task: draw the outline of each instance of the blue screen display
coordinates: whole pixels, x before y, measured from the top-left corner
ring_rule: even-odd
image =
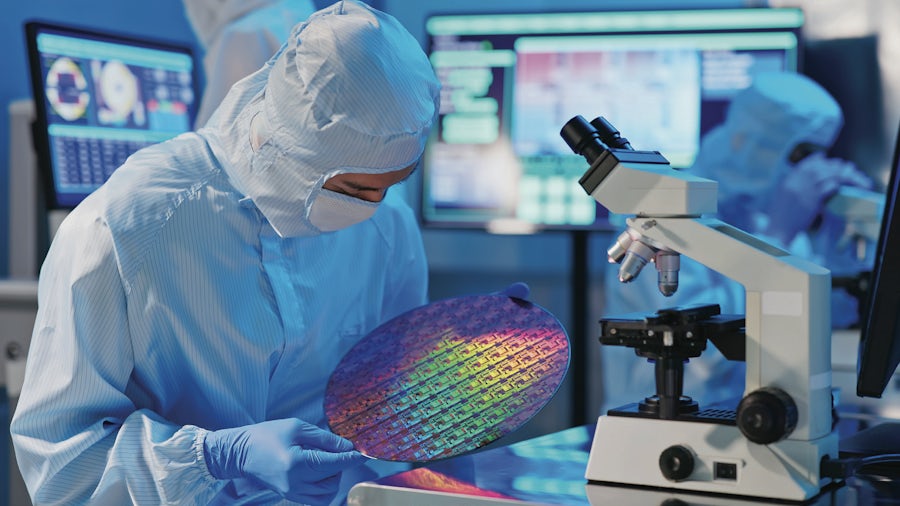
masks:
[[[749,9],[511,14],[434,15],[426,21],[429,56],[443,87],[439,122],[424,159],[421,214],[424,225],[436,226],[518,230],[611,228],[606,211],[585,194],[577,182],[586,169],[581,158],[572,154],[558,133],[571,116],[606,117],[637,150],[659,151],[676,168],[688,168],[696,157],[702,135],[723,121],[731,97],[749,84],[757,71],[798,70],[803,15],[800,9]]]
[[[106,181],[128,156],[141,148],[166,140],[190,129],[196,106],[196,93],[194,60],[189,48],[31,22],[27,27],[38,128],[36,132],[41,163],[47,166],[44,172],[49,188],[48,197],[50,207],[71,208]]]

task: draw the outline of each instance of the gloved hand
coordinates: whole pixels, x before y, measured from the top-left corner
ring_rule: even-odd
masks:
[[[872,181],[850,162],[838,159],[827,159],[823,153],[814,153],[801,161],[793,167],[776,189],[768,211],[769,221],[766,233],[782,242],[784,246],[788,246],[800,231],[807,230],[821,212],[827,200],[831,197],[843,186],[854,186],[867,189],[872,187]]]
[[[338,491],[341,471],[362,462],[366,458],[353,449],[352,443],[334,434],[298,419],[281,419],[235,428],[208,432],[203,443],[204,456],[210,473],[217,479],[229,479],[246,478],[274,491],[289,500],[314,505],[330,503]]]
[[[530,288],[525,282],[515,282],[506,287],[505,289],[498,293],[502,295],[527,301],[529,300],[530,292]]]

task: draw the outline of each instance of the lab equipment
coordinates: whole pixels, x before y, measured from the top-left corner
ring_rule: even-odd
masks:
[[[9,136],[10,156],[8,168],[8,204],[9,208],[8,235],[17,239],[9,242],[9,254],[8,277],[12,279],[36,280],[40,265],[46,253],[51,234],[47,226],[50,221],[42,196],[44,192],[39,175],[32,133],[35,115],[34,101],[28,98],[14,101],[9,104]]]
[[[846,224],[840,241],[836,246],[842,246],[847,243],[853,245],[856,252],[856,259],[863,260],[869,256],[868,250],[870,242],[877,241],[880,235],[881,225],[885,207],[885,194],[877,191],[851,186],[842,186],[827,202],[825,206],[828,212],[842,218]]]
[[[426,22],[430,58],[442,83],[442,104],[439,121],[423,162],[421,213],[424,226],[485,229],[494,232],[519,233],[540,230],[612,230],[605,208],[583,196],[576,182],[584,170],[550,125],[562,124],[585,103],[600,104],[611,121],[634,132],[636,145],[656,146],[678,168],[689,168],[700,149],[701,136],[723,120],[729,101],[759,72],[769,70],[796,71],[801,47],[802,10],[793,8],[721,9],[431,15]],[[621,106],[642,107],[638,114]]]
[[[325,411],[331,431],[350,440],[364,455],[392,461],[422,462],[451,457],[478,449],[518,429],[550,401],[564,379],[569,363],[569,343],[564,329],[554,316],[536,304],[503,294],[458,297],[442,300],[411,310],[379,326],[353,347],[341,360],[332,374],[325,391]],[[506,291],[521,294],[521,285],[513,285]]]
[[[192,51],[189,46],[83,28],[43,22],[28,22],[25,27],[32,89],[35,107],[34,143],[48,207],[52,209],[71,209],[102,184],[132,154],[143,147],[158,143],[190,130],[196,107],[196,70]]]
[[[871,178],[847,161],[824,156],[841,130],[843,115],[841,107],[825,88],[802,74],[782,71],[756,73],[748,87],[736,94],[728,106],[725,120],[706,134],[695,162],[688,170],[691,174],[717,181],[717,218],[831,270],[832,274],[832,327],[848,328],[858,321],[858,301],[854,297],[857,274],[872,267],[871,250],[853,223],[881,220],[875,208],[867,219],[855,214],[859,211],[844,205],[852,190],[876,199],[878,193],[865,190],[873,185]],[[734,281],[687,258],[667,256],[657,258],[657,268],[664,266],[660,260],[678,262],[682,286],[674,293],[674,280],[667,290],[659,290],[649,275],[624,285],[613,282],[604,284],[604,308],[608,315],[712,302],[719,304],[724,313],[744,312],[744,288]],[[603,378],[602,411],[631,400],[652,387],[652,371],[636,360],[628,360],[631,350],[606,347],[601,352]],[[740,396],[743,389],[744,365],[725,360],[714,348],[686,370],[684,381],[697,398],[707,402]],[[605,276],[612,277],[619,266],[611,263]],[[831,211],[838,206],[846,208],[840,212]],[[617,216],[623,226],[625,216]]]
[[[838,316],[834,314],[834,304],[842,297],[850,297],[857,308],[853,328],[859,328],[864,322],[867,298],[871,287],[872,270],[860,267],[866,264],[870,266],[876,261],[877,243],[880,236],[885,206],[885,193],[845,185],[829,200],[825,207],[825,214],[835,216],[844,221],[844,225],[840,233],[816,239],[814,246],[820,246],[821,242],[830,239],[828,251],[842,253],[839,255],[831,254],[827,260],[831,260],[831,285],[835,290],[832,294],[832,324],[840,323]],[[838,290],[842,290],[844,295],[839,295]]]
[[[372,506],[401,506],[414,505],[453,506],[463,504],[470,506],[545,506],[549,505],[564,506],[759,506],[773,503],[750,497],[713,495],[680,490],[667,490],[584,482],[584,470],[589,458],[594,427],[591,423],[504,446],[431,463],[397,474],[355,485],[348,496],[348,504]],[[848,480],[845,486],[831,487],[812,500],[803,502],[803,506],[859,506],[890,503],[898,497],[895,491],[878,481]]]
[[[663,419],[682,419],[703,416],[696,401],[683,394],[684,368],[689,359],[697,357],[705,350],[708,341],[712,341],[728,360],[745,360],[743,332],[745,321],[743,315],[721,315],[718,305],[711,304],[677,308],[663,309],[654,314],[627,317],[608,317],[601,320],[601,344],[633,347],[636,354],[654,363],[656,383],[656,394],[647,397],[635,407],[640,413],[651,413]],[[612,411],[628,415],[634,406],[630,405],[628,409],[620,408]]]
[[[587,193],[613,213],[635,215],[627,220],[631,243],[610,248],[611,260],[621,261],[622,278],[639,274],[642,265],[660,255],[685,255],[743,285],[747,294],[744,330],[746,371],[744,396],[735,413],[716,413],[715,419],[684,419],[677,403],[649,413],[637,410],[625,416],[612,412],[599,418],[585,475],[588,480],[777,499],[804,500],[815,496],[829,480],[820,476],[820,461],[825,457],[837,457],[837,433],[832,429],[830,367],[830,271],[780,249],[723,222],[703,215],[717,212],[716,182],[674,170],[659,152],[622,149],[620,134],[599,118],[589,123],[579,115],[566,122],[560,133],[571,149],[591,164],[579,182]],[[660,345],[668,349],[692,338],[695,328],[676,325],[659,329],[650,320],[642,332],[650,338],[661,329]],[[657,367],[657,384],[670,393],[677,392],[678,366],[670,360],[670,367]],[[659,275],[671,281],[672,262],[666,261]]]

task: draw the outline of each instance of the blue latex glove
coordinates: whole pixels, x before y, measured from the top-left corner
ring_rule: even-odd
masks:
[[[786,248],[799,233],[809,228],[815,219],[821,212],[827,200],[834,195],[842,186],[854,186],[869,189],[873,182],[850,162],[838,159],[827,159],[823,153],[815,153],[802,160],[792,168],[775,191],[769,210],[769,221],[766,234],[780,240]]]
[[[516,282],[511,284],[499,293],[506,296],[523,300],[528,301],[530,294],[530,287],[526,283],[522,282]]]
[[[338,492],[341,471],[365,461],[365,457],[353,449],[352,442],[298,419],[281,419],[235,428],[208,432],[203,444],[204,454],[209,471],[216,479],[229,479],[246,478],[274,491],[288,500],[312,505],[329,504]]]

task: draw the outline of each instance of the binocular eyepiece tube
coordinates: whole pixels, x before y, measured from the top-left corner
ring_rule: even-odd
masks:
[[[588,163],[593,164],[600,155],[609,148],[633,150],[628,140],[620,135],[619,131],[603,117],[598,117],[589,122],[579,115],[569,120],[560,131],[561,136],[574,153],[584,156]]]

